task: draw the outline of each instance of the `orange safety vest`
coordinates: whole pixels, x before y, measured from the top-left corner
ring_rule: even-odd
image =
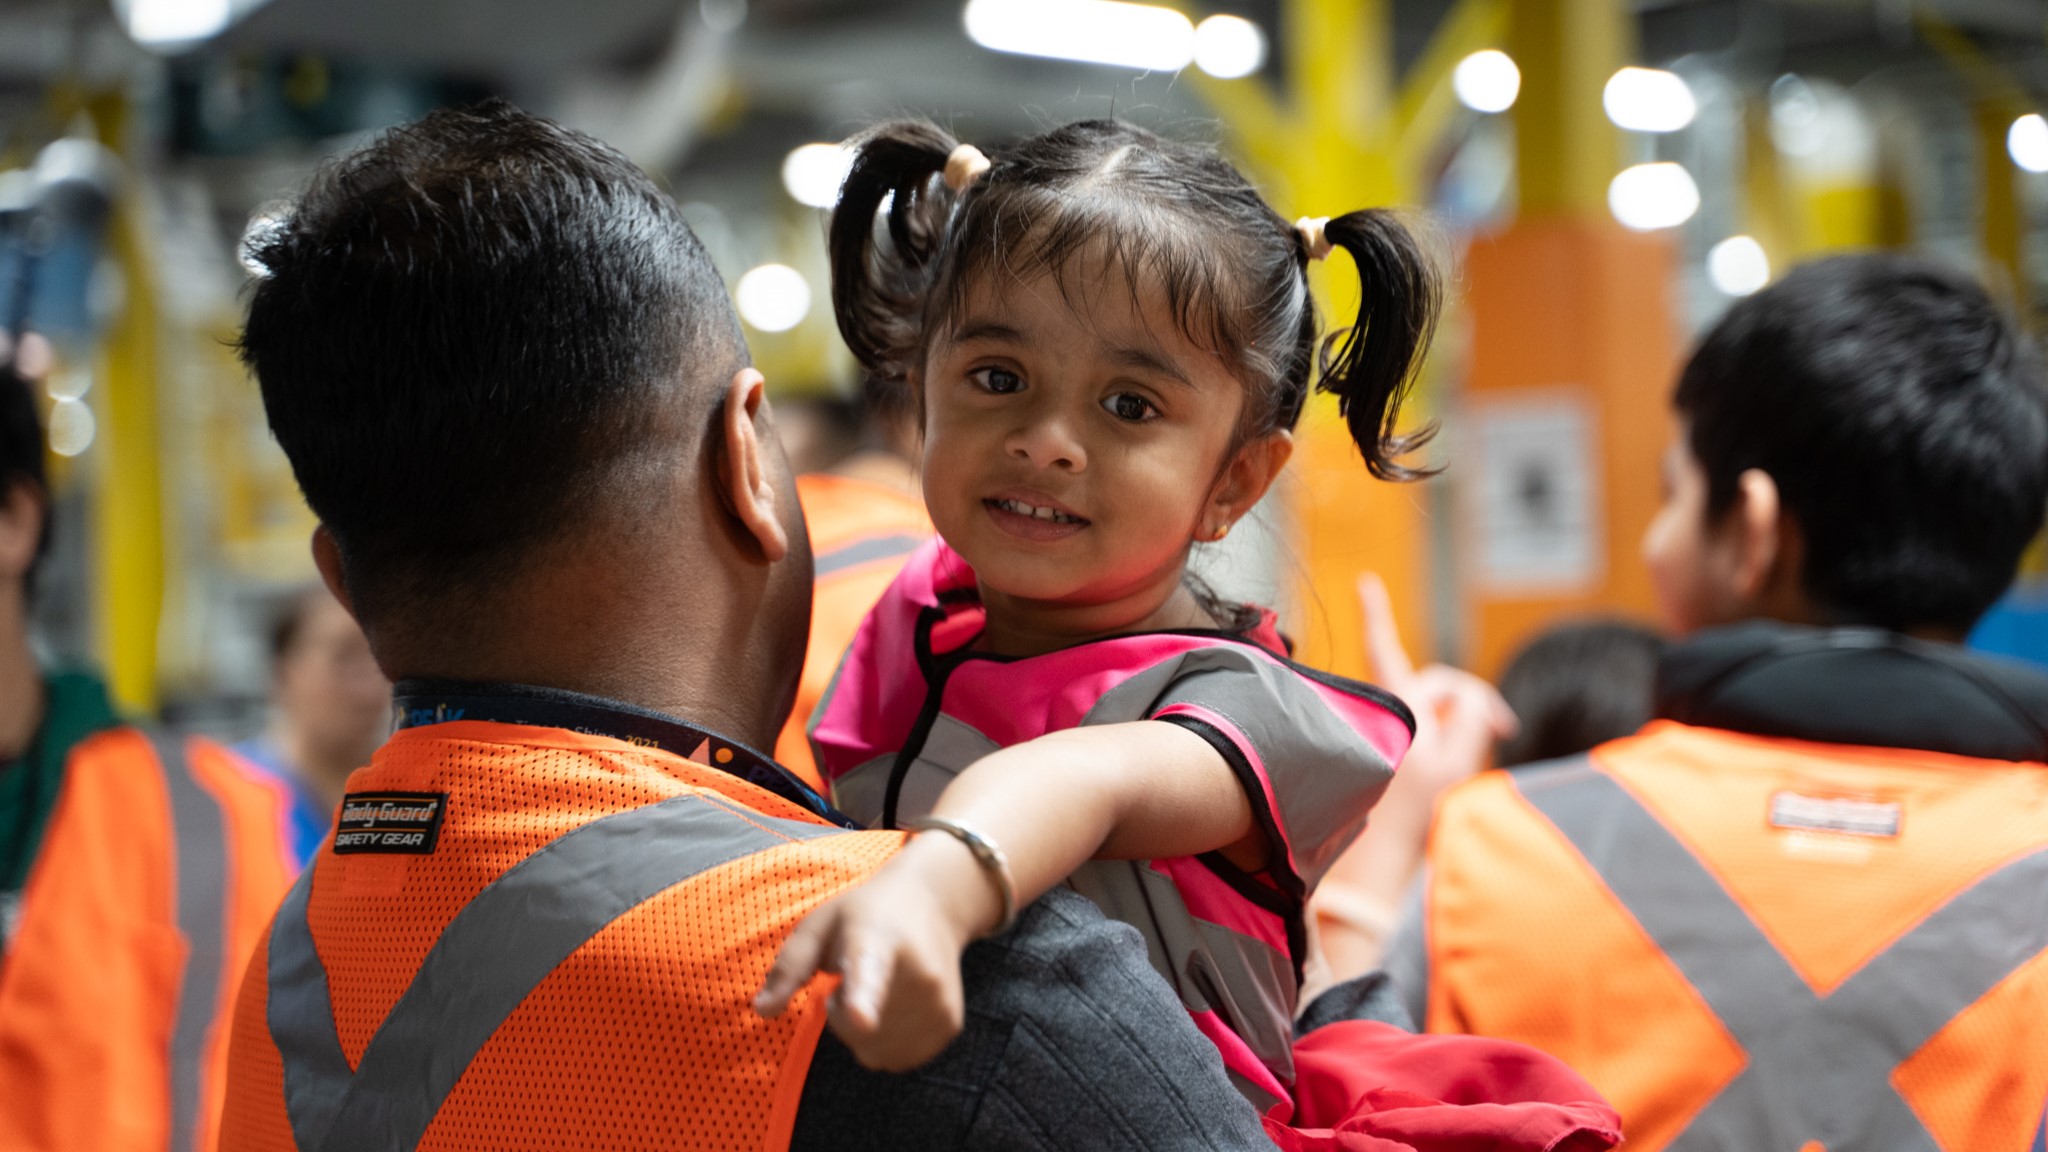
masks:
[[[750,1006],[777,949],[807,910],[866,876],[902,844],[899,833],[844,832],[788,801],[709,765],[749,754],[713,743],[690,758],[606,736],[494,721],[458,720],[401,730],[351,782],[334,838],[290,893],[243,988],[234,1030],[224,1149],[785,1149],[825,1011],[816,986],[776,1020],[762,1019]]]
[[[1622,1111],[1629,1152],[1749,1148],[1762,1152],[2023,1152],[2032,1146],[2048,1095],[2048,766],[1889,748],[1820,744],[1662,722],[1560,765],[1483,776],[1448,795],[1438,810],[1424,908],[1427,1028],[1520,1040],[1566,1060]]]
[[[807,726],[860,625],[909,557],[934,531],[923,503],[894,489],[863,480],[816,472],[795,479],[810,536],[815,568],[810,634],[796,703],[776,742],[775,759],[817,789],[824,790],[808,741]]]
[[[0,968],[0,1150],[210,1150],[217,1131],[233,991],[272,911],[290,883],[281,792],[223,749],[201,739],[175,739],[123,727],[100,733],[73,748],[47,829],[23,893],[19,929]]]

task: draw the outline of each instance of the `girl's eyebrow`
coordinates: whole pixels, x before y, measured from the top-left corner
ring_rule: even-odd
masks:
[[[1014,327],[990,320],[977,320],[966,323],[954,332],[952,339],[956,342],[962,343],[974,341],[1021,343],[1025,340],[1024,334]]]
[[[1194,388],[1193,382],[1169,359],[1148,348],[1136,346],[1117,346],[1111,349],[1111,359],[1120,366],[1162,377],[1186,388]]]

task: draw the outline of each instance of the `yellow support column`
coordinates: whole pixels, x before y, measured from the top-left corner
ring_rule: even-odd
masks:
[[[101,433],[93,510],[93,576],[99,649],[111,692],[119,708],[149,714],[158,706],[158,634],[162,608],[165,562],[159,433],[157,311],[145,236],[141,235],[132,186],[123,196],[107,229],[107,245],[125,284],[123,309],[104,339],[101,387],[95,389]],[[85,103],[102,144],[122,152],[130,114],[125,98],[104,94]]]
[[[1335,215],[1352,209],[1412,203],[1430,144],[1449,120],[1448,72],[1464,54],[1493,42],[1504,23],[1504,0],[1460,0],[1411,76],[1396,87],[1391,44],[1391,4],[1386,0],[1293,0],[1282,13],[1289,88],[1277,97],[1257,80],[1220,81],[1197,74],[1192,77],[1224,122],[1234,148],[1252,166],[1277,204],[1290,215]],[[1364,571],[1378,572],[1386,582],[1405,635],[1420,657],[1433,653],[1429,527],[1422,488],[1377,482],[1367,474],[1332,401],[1318,396],[1304,414],[1286,490],[1300,570],[1297,613],[1288,622],[1306,662],[1348,675],[1367,674],[1355,584]],[[1333,256],[1332,264],[1311,269],[1319,303],[1330,328],[1349,324],[1359,304],[1355,273],[1344,256]],[[1418,424],[1433,402],[1425,395],[1414,405]]]
[[[1677,251],[1671,235],[1630,233],[1611,218],[1606,191],[1619,166],[1619,138],[1601,106],[1604,83],[1632,54],[1632,18],[1624,0],[1514,0],[1506,48],[1521,70],[1522,88],[1513,112],[1519,160],[1519,216],[1506,232],[1474,241],[1466,264],[1466,290],[1474,342],[1460,419],[1466,450],[1452,461],[1461,491],[1458,540],[1461,595],[1471,629],[1464,656],[1481,673],[1496,674],[1509,655],[1534,632],[1561,617],[1596,612],[1649,613],[1653,598],[1637,545],[1658,505],[1658,458],[1668,434],[1667,398],[1679,354],[1670,301]]]
[[[2008,293],[2012,304],[2022,317],[2031,315],[2024,251],[2025,218],[2014,166],[2008,156],[2007,135],[2019,112],[2008,101],[1988,97],[1977,100],[1972,112],[1978,137],[1979,181],[1981,189],[1980,240],[1987,264],[2003,282],[1997,286]]]

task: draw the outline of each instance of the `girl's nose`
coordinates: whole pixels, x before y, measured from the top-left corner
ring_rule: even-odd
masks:
[[[1086,468],[1086,453],[1069,420],[1059,412],[1039,411],[1033,413],[1009,434],[1005,445],[1011,457],[1029,462],[1035,468],[1077,472]]]

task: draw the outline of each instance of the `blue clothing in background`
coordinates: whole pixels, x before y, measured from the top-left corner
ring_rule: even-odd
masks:
[[[2024,580],[2019,583],[1983,617],[1967,639],[1968,646],[1979,651],[2024,659],[2040,665],[2048,665],[2048,582]]]
[[[258,736],[233,745],[232,751],[274,778],[291,798],[291,809],[287,826],[289,840],[287,846],[291,853],[295,868],[303,870],[318,852],[331,828],[332,813],[305,785],[299,774],[286,762],[281,750],[266,738]]]

